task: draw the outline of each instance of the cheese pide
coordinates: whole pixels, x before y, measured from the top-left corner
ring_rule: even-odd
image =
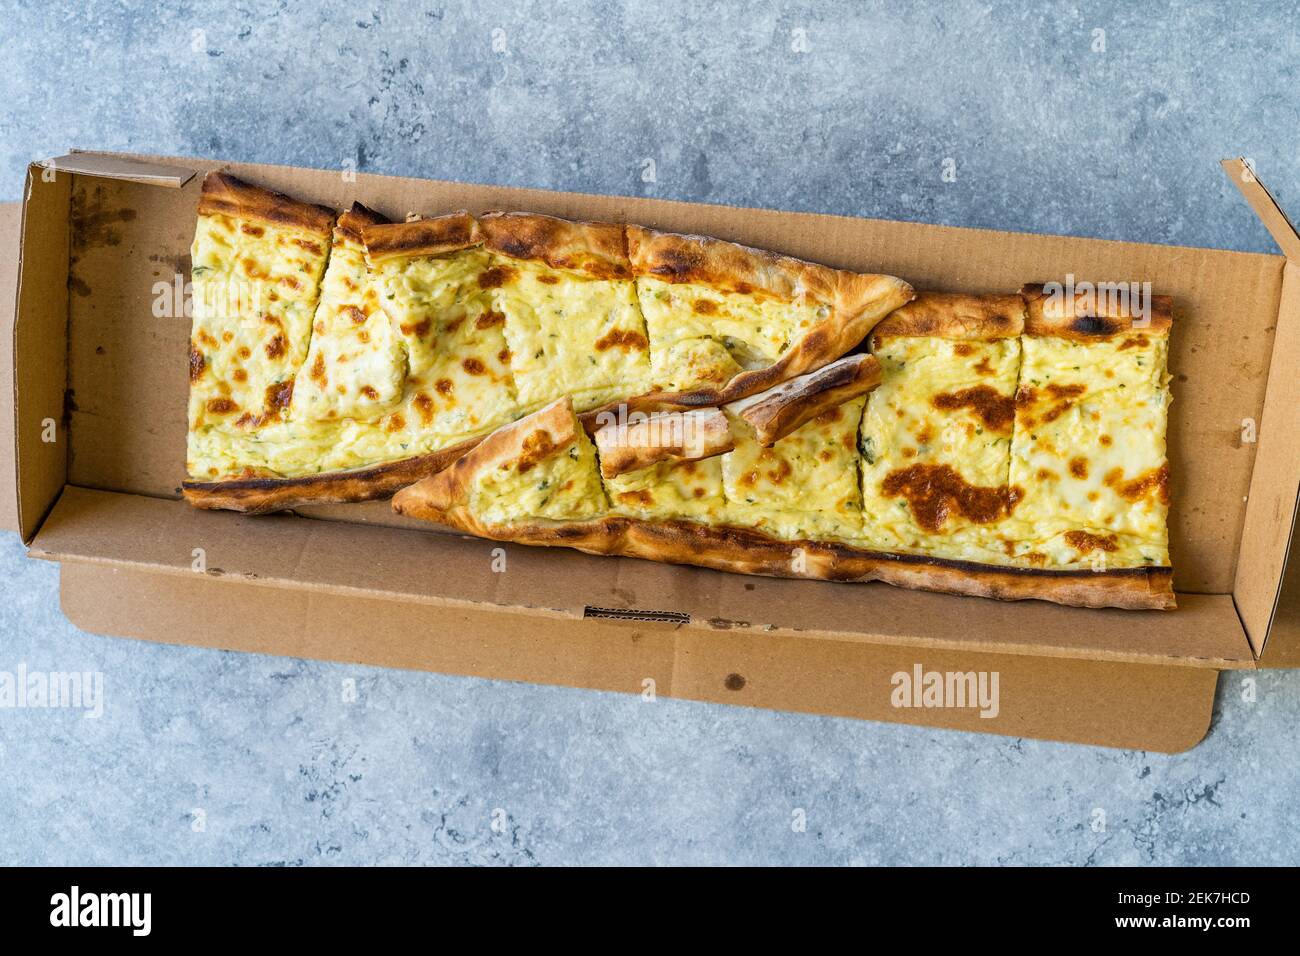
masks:
[[[380,498],[445,467],[491,432],[568,396],[577,411],[591,417],[604,411],[706,408],[743,398],[825,365],[856,346],[881,318],[913,297],[911,286],[894,277],[849,273],[704,237],[674,235],[622,224],[575,222],[529,213],[454,214],[395,223],[358,204],[336,219],[334,212],[215,173],[205,178],[193,248],[194,310],[186,497],[194,506],[263,512],[314,502]]]
[[[1170,395],[1166,364],[1172,302],[1153,296],[1141,310],[1027,286],[1017,295],[977,296],[924,293],[882,321],[869,338],[870,354],[851,355],[748,398],[689,413],[663,409],[633,422],[596,423],[562,399],[500,430],[449,468],[397,493],[396,511],[495,539],[684,563],[746,573],[852,581],[881,581],[902,586],[1006,599],[1036,598],[1072,605],[1139,609],[1174,607],[1167,532],[1168,480],[1165,433]]]

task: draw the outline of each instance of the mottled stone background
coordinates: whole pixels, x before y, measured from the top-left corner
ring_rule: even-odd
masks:
[[[1216,165],[1223,156],[1246,154],[1282,202],[1300,213],[1300,46],[1294,4],[831,4],[591,3],[284,3],[59,4],[9,1],[0,20],[0,199],[18,199],[23,165],[74,146],[186,154],[368,171],[1264,251],[1274,246]],[[0,862],[100,863],[814,863],[1300,863],[1296,813],[1300,674],[1262,673],[1256,703],[1244,702],[1240,675],[1223,677],[1213,733],[1192,753],[1169,757],[667,701],[650,706],[622,696],[148,645],[80,634],[58,612],[56,567],[26,560],[15,536],[0,536],[0,669],[102,670],[108,707],[99,721],[66,711],[0,711]],[[341,704],[340,684],[355,677],[360,700]],[[807,833],[791,832],[792,808],[807,810]],[[494,808],[509,815],[504,833],[489,828]],[[941,180],[944,159],[955,162],[956,182]],[[1091,828],[1097,807],[1106,811],[1105,833]],[[645,160],[655,160],[656,182],[642,181]]]

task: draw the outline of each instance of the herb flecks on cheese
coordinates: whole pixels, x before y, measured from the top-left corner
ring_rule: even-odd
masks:
[[[489,468],[475,474],[469,496],[470,509],[487,524],[507,525],[522,520],[576,521],[600,516],[610,509],[600,481],[594,446],[573,414],[571,404],[566,403],[563,409],[548,409],[552,414],[539,414],[523,420],[517,425],[522,429],[516,449]],[[557,426],[552,423],[560,417],[566,419]]]
[[[285,421],[291,400],[294,379],[307,354],[323,274],[330,251],[332,217],[327,211],[259,190],[280,208],[281,217],[268,216],[241,195],[242,183],[217,176],[215,199],[201,208],[192,249],[192,332],[190,348],[189,474],[209,478],[231,473],[217,450],[227,442],[237,445],[258,430]]]
[[[649,341],[631,280],[599,278],[528,262],[501,258],[495,272],[492,309],[500,315],[520,404],[527,408],[539,407],[560,393],[570,394],[579,409],[591,408],[621,397],[650,389]]]
[[[766,448],[759,444],[750,425],[738,417],[731,419],[737,448],[721,457],[729,522],[787,540],[848,540],[860,537],[862,516],[857,447],[857,434],[866,399],[858,397],[826,411]]]
[[[737,374],[774,364],[798,337],[829,315],[830,305],[813,302],[787,302],[768,295],[721,291],[693,284],[669,282],[641,275],[636,279],[637,293],[650,340],[653,378],[659,388],[677,390],[723,385]]]
[[[1047,567],[1132,567],[1168,565],[1167,513],[1169,504],[1166,429],[1168,403],[1167,336],[1138,330],[1097,342],[1047,336],[1026,336],[1016,409],[1016,426],[1010,464],[1010,481],[1022,491],[1007,527],[1008,538],[1015,541],[1016,557]]]

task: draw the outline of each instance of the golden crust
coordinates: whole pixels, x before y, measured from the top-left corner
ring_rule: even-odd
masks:
[[[446,215],[404,222],[367,225],[362,228],[362,238],[365,245],[368,259],[372,265],[395,258],[434,257],[447,255],[482,244],[483,238],[478,222],[468,212],[460,211]]]
[[[328,207],[307,203],[268,189],[248,183],[224,172],[214,171],[207,174],[203,180],[198,210],[198,216],[223,215],[244,221],[289,228],[325,238],[330,236],[335,223],[336,212]]]
[[[350,208],[341,215],[335,225],[334,240],[337,243],[346,241],[357,247],[364,248],[363,229],[368,226],[387,224],[391,222],[386,217],[358,202],[353,202]]]
[[[819,415],[877,387],[881,380],[881,368],[874,356],[860,352],[837,360],[816,371],[784,382],[766,391],[731,404],[729,409],[754,427],[756,438],[761,445],[769,446]]]
[[[881,582],[902,587],[1006,600],[1038,599],[1066,605],[1134,609],[1174,609],[1171,568],[1064,571],[1011,568],[865,550],[828,542],[778,540],[750,529],[712,526],[679,520],[654,521],[618,516],[575,522],[522,521],[506,526],[485,526],[471,514],[461,498],[438,493],[436,475],[398,493],[392,504],[397,513],[438,523],[485,538],[536,546],[564,546],[595,554],[626,556],[753,575],[851,582]]]
[[[789,302],[815,302],[833,306],[842,322],[896,300],[895,309],[915,295],[910,285],[894,277],[849,272],[709,237],[666,233],[633,224],[626,226],[628,258],[634,275],[652,277],[668,282],[706,285],[721,291],[770,297]],[[881,317],[874,315],[872,325]]]
[[[400,489],[441,471],[477,444],[480,439],[471,439],[426,455],[349,471],[315,475],[299,478],[242,478],[207,482],[185,481],[182,485],[182,494],[186,501],[197,508],[229,510],[250,514],[265,514],[307,504],[357,502],[387,498]]]
[[[688,461],[699,460],[730,452],[735,446],[727,416],[717,409],[700,409],[683,412],[656,413],[633,422],[613,423],[597,429],[593,436],[599,457],[602,477],[609,478],[662,461]]]
[[[1094,286],[1080,283],[1075,286],[1073,297],[1067,297],[1059,284],[1025,284],[1020,291],[1027,304],[1025,334],[1093,341],[1133,333],[1167,335],[1172,325],[1173,298],[1165,295],[1135,296],[1124,296],[1105,294]],[[1141,316],[1144,307],[1149,310],[1149,316]],[[1134,309],[1132,299],[1138,299],[1138,308]]]
[[[872,335],[873,347],[886,337],[933,337],[971,341],[1018,337],[1025,329],[1026,302],[1020,295],[976,295],[929,292],[920,292],[915,299],[884,318],[875,328]]]
[[[628,279],[632,274],[625,248],[624,226],[612,223],[572,221],[544,215],[519,212],[491,212],[478,218],[486,249],[510,258],[543,262],[553,268],[578,272],[600,279]]]

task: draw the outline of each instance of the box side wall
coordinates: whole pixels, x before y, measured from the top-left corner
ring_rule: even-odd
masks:
[[[77,626],[92,632],[240,650],[621,692],[641,696],[628,706],[651,706],[659,696],[1167,752],[1186,750],[1202,739],[1209,725],[1217,676],[1213,670],[1075,661],[812,641],[806,638],[735,632],[712,634],[637,622],[590,621],[579,629],[560,621],[539,621],[528,628],[513,628],[501,615],[323,594],[291,594],[232,581],[193,576],[179,579],[153,573],[68,564],[63,568],[62,595],[64,610]],[[901,675],[913,675],[918,666],[925,671],[984,675],[984,705],[950,708],[900,707]],[[210,622],[198,635],[190,626],[196,616]]]
[[[1155,291],[1176,296],[1175,326],[1170,363],[1175,382],[1169,441],[1175,506],[1170,520],[1177,588],[1185,592],[1230,593],[1256,444],[1240,440],[1243,419],[1260,419],[1281,281],[1280,257],[930,226],[617,197],[606,197],[373,176],[234,163],[230,171],[268,186],[340,208],[356,198],[394,217],[413,211],[431,215],[453,209],[523,208],[572,217],[639,221],[663,228],[712,234],[843,267],[900,274],[921,288],[1006,292],[1025,282],[1074,276],[1101,281],[1150,281]],[[74,484],[149,495],[175,496],[184,470],[186,365],[187,322],[156,318],[156,284],[188,275],[188,254],[199,180],[175,190],[78,176],[78,208],[135,216],[117,225],[117,244],[81,240],[70,282],[92,294],[72,296],[71,378],[76,401],[70,478]],[[316,512],[335,519],[393,522],[382,506],[365,509],[327,508]],[[200,171],[219,165],[209,161],[179,160]],[[1225,369],[1233,387],[1224,389]]]
[[[18,480],[18,526],[24,540],[29,540],[65,484],[70,444],[65,407],[69,334],[68,321],[68,296],[70,245],[69,219],[72,176],[55,174],[35,166],[29,169],[24,204],[13,361],[15,413],[15,440]]]
[[[13,355],[22,206],[18,202],[0,203],[0,529],[18,531],[17,477],[15,438],[14,372]]]
[[[1274,614],[1282,588],[1296,584],[1283,582],[1292,543],[1300,475],[1300,347],[1300,266],[1290,262],[1285,265],[1274,349],[1268,377],[1268,392],[1262,417],[1257,424],[1258,450],[1250,490],[1234,596],[1245,628],[1257,654],[1265,653],[1270,657],[1296,656],[1296,649],[1285,646],[1295,643],[1300,622],[1285,619],[1292,613],[1290,602],[1275,621]]]

